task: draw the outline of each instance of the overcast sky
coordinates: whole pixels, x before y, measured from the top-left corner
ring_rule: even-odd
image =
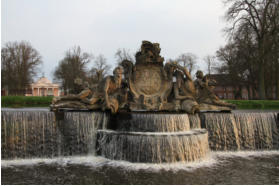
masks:
[[[44,72],[47,77],[51,80],[53,79],[53,71],[65,54],[65,51],[72,47],[77,45],[81,46],[82,50],[91,53],[95,56],[102,54],[106,57],[109,64],[115,67],[116,61],[114,56],[117,48],[127,48],[133,55],[139,49],[142,40],[147,40],[160,43],[161,49],[161,55],[166,59],[178,57],[182,53],[190,52],[196,54],[199,58],[199,65],[202,70],[206,70],[202,58],[207,54],[213,55],[220,46],[225,44],[225,38],[222,30],[226,25],[222,18],[225,11],[222,0],[2,0],[1,21],[2,26],[1,33],[2,40],[1,41],[2,46],[8,41],[29,41],[34,48],[37,49],[42,56],[43,62],[42,72],[39,76]],[[91,67],[93,63],[87,66]]]

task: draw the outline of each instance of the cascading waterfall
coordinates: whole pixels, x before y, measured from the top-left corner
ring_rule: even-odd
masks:
[[[46,155],[50,156],[54,156],[59,154],[60,139],[59,132],[57,129],[55,121],[54,114],[50,112],[2,112],[1,123],[1,138],[2,158],[6,159],[9,158],[16,158],[25,157],[42,156]]]
[[[97,154],[111,159],[120,160],[125,160],[135,162],[150,162],[159,163],[164,162],[193,161],[203,158],[209,150],[208,146],[213,150],[244,150],[279,149],[279,128],[278,113],[273,112],[257,113],[201,113],[193,115],[189,115],[180,113],[120,113],[116,116],[112,116],[108,113],[102,112],[65,112],[61,119],[52,112],[44,111],[1,111],[1,133],[2,139],[1,143],[2,155],[2,159],[63,156],[87,154],[95,154],[97,148]]]
[[[118,160],[122,160],[134,162],[164,163],[181,162],[186,162],[195,161],[203,158],[209,153],[208,138],[207,131],[204,129],[200,129],[190,130],[190,122],[187,114],[173,114],[151,113],[126,113],[126,115],[118,115],[115,125],[114,130],[98,130],[97,137],[97,154],[110,159]],[[196,122],[195,117],[192,122]]]
[[[195,130],[184,132],[170,132],[166,133],[142,132],[121,132],[106,130],[98,130],[98,141],[99,149],[97,150],[98,154],[110,159],[119,160],[124,160],[132,162],[138,162],[161,163],[166,162],[170,163],[177,162],[189,162],[199,160],[205,157],[209,152],[207,130]]]
[[[199,115],[200,114],[195,113],[197,114],[192,114],[188,115],[190,124],[190,128],[193,129],[200,129],[201,127],[201,121]]]
[[[63,155],[70,155],[89,154],[87,153],[93,154],[95,153],[96,135],[97,129],[105,129],[107,125],[108,121],[108,117],[106,113],[100,112],[66,112],[63,121],[58,122],[63,124],[59,127],[63,137],[63,141],[64,149]]]
[[[279,149],[278,131],[277,120],[277,113],[270,112],[268,113],[221,113],[223,114],[205,113],[201,114],[201,119],[205,126],[208,131],[210,148],[214,150],[246,150],[269,149]]]
[[[30,111],[1,111],[1,139],[2,137],[1,145],[2,151],[1,155],[2,159],[26,158],[37,157],[51,157],[63,155],[83,154],[95,152],[96,130],[105,128],[107,123],[108,117],[107,113],[99,112],[90,113],[88,112],[66,112],[63,120],[56,120],[55,114],[52,112],[39,111],[34,112]]]
[[[135,113],[131,114],[127,113],[129,114],[119,114],[116,121],[117,123],[117,130],[120,131],[124,131],[145,132],[167,132],[186,131],[190,130],[190,123],[189,119],[188,114],[178,114],[156,113],[158,114],[152,113]]]

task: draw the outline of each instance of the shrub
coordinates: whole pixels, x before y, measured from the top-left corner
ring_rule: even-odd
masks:
[[[279,100],[224,100],[227,102],[234,104],[236,104],[238,110],[239,109],[279,109]]]
[[[40,97],[38,96],[1,96],[2,106],[3,107],[48,107],[51,103],[53,96]]]

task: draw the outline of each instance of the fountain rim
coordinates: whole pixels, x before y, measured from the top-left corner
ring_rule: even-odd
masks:
[[[143,132],[125,131],[119,131],[103,129],[99,129],[101,130],[97,130],[97,132],[101,132],[113,134],[120,135],[140,136],[188,136],[197,135],[206,134],[208,133],[206,129],[193,129],[189,131],[173,132]]]
[[[59,107],[58,112],[90,112],[92,113],[96,112],[105,113],[109,113],[113,115],[122,114],[171,114],[176,115],[174,114],[181,115],[185,115],[183,114],[192,115],[198,114],[200,113],[190,114],[184,111],[171,111],[163,110],[157,111],[139,110],[132,110],[134,111],[128,110],[118,110],[120,111],[116,113],[112,113],[108,110],[103,111],[101,110],[95,109],[97,110],[85,109],[80,109],[64,108],[60,108]],[[50,112],[55,112],[53,111],[52,111]]]

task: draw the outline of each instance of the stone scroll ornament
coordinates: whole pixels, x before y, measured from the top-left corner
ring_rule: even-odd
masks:
[[[135,64],[127,60],[122,61],[119,66],[114,69],[113,76],[107,76],[96,86],[92,88],[85,81],[83,90],[78,94],[63,96],[54,98],[50,106],[51,110],[56,111],[61,109],[84,110],[108,110],[114,113],[121,111],[159,111],[182,112],[193,114],[202,111],[229,111],[236,106],[222,101],[213,93],[211,84],[207,76],[203,76],[202,72],[198,71],[196,75],[197,79],[193,81],[190,74],[186,68],[181,66],[175,62],[169,62],[164,64],[164,58],[160,56],[160,45],[157,43],[152,43],[148,41],[142,41],[141,49],[136,54],[136,60]]]

